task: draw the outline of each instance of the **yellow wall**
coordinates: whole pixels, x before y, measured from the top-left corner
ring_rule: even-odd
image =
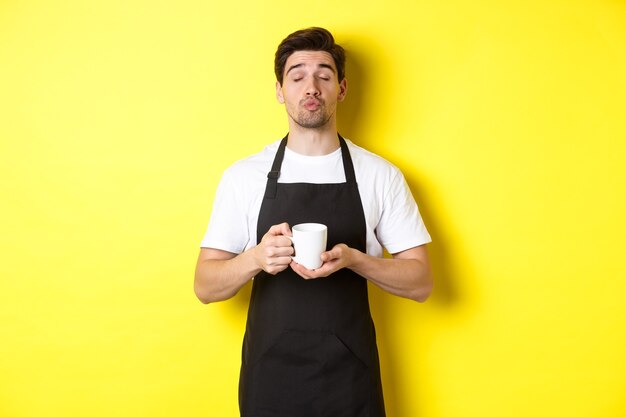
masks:
[[[432,299],[422,306],[372,289],[372,308],[378,327],[387,409],[390,417],[614,417],[626,415],[626,270],[624,266],[626,195],[626,4],[622,1],[405,1],[231,2],[119,0],[83,1],[0,1],[0,417],[237,416],[237,382],[248,289],[227,302],[203,306],[191,291],[194,262],[209,217],[214,190],[224,168],[286,133],[285,110],[274,101],[273,52],[284,35],[311,24],[329,27],[348,51],[349,96],[339,120],[342,133],[381,155],[403,168],[435,241],[430,247],[438,284]]]

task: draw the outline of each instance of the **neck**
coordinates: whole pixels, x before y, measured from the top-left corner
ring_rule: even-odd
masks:
[[[295,123],[290,123],[289,133],[287,146],[290,150],[302,155],[313,156],[320,156],[330,154],[340,147],[336,126],[336,124],[330,122],[319,128],[314,129],[301,127]]]

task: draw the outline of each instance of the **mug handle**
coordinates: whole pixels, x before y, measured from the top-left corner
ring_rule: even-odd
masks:
[[[295,245],[295,241],[293,237],[291,236],[284,236],[286,237],[290,240],[294,249],[294,253],[292,257],[291,255],[291,259],[297,263],[299,263],[297,259],[296,260]]]

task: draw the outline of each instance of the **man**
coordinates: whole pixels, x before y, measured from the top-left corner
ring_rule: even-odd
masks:
[[[367,280],[393,294],[423,302],[432,290],[432,279],[425,245],[430,239],[403,176],[396,167],[338,135],[336,124],[337,104],[344,99],[347,89],[344,51],[325,28],[310,28],[290,34],[279,46],[275,56],[276,98],[287,109],[289,134],[252,157],[236,163],[225,172],[218,189],[208,230],[202,242],[195,275],[195,293],[203,303],[227,300],[254,277],[243,349],[239,396],[241,416],[246,417],[381,417],[385,415],[374,327],[368,305]],[[321,255],[323,266],[311,271],[292,260],[291,226],[305,221],[328,225],[328,250]],[[383,246],[392,255],[392,259],[382,259]]]

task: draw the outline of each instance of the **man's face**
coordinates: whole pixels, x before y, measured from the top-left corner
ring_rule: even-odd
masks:
[[[285,104],[288,115],[298,125],[305,128],[319,128],[325,125],[335,117],[337,102],[343,101],[346,93],[347,84],[345,79],[340,82],[337,77],[337,70],[333,58],[329,53],[321,51],[296,51],[288,57],[284,70],[282,87],[277,81],[276,86],[277,99],[281,104]]]

